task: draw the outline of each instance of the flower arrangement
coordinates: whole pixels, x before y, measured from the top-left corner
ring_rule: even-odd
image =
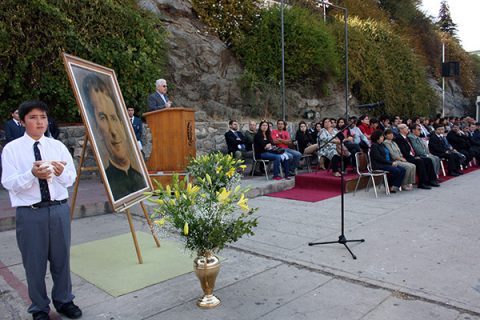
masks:
[[[257,224],[257,219],[251,216],[255,209],[248,206],[248,199],[244,196],[248,189],[240,186],[241,173],[245,168],[242,160],[236,160],[230,155],[224,155],[220,153],[212,153],[191,160],[187,168],[188,174],[193,178],[193,182],[180,181],[179,176],[174,176],[171,184],[164,188],[160,185],[150,195],[149,201],[155,204],[154,211],[151,217],[157,230],[172,228],[180,231],[186,248],[201,255],[211,252],[218,252],[228,243],[234,242],[246,234],[253,235],[253,229]]]

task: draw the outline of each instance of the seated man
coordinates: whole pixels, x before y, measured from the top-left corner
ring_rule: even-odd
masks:
[[[228,153],[232,154],[236,159],[243,159],[252,157],[252,151],[247,151],[247,146],[246,148],[247,143],[245,138],[241,131],[237,131],[239,126],[237,120],[230,120],[229,123],[230,130],[225,133],[225,138],[228,150]]]
[[[271,133],[274,144],[281,148],[285,149],[285,154],[286,152],[290,159],[293,159],[293,164],[290,170],[289,176],[295,176],[295,170],[299,167],[299,163],[302,155],[301,153],[295,150],[290,149],[289,146],[292,142],[289,132],[285,130],[286,128],[286,122],[283,120],[277,120],[277,130],[272,130],[272,133]]]
[[[426,144],[422,136],[423,136],[422,132],[421,124],[413,124],[411,127],[411,132],[407,136],[410,140],[416,154],[423,158],[428,158],[432,161],[436,175],[438,176],[441,168],[440,162],[440,158],[430,153]]]
[[[457,176],[463,174],[460,170],[460,165],[462,160],[462,156],[457,152],[453,148],[448,142],[444,135],[445,129],[443,124],[438,123],[434,126],[435,130],[430,136],[429,143],[429,149],[432,154],[437,156],[441,159],[446,159],[448,163],[448,175],[453,176]]]
[[[395,142],[396,142],[403,156],[407,161],[416,165],[416,171],[419,179],[418,188],[423,189],[431,189],[430,185],[431,186],[437,187],[441,186],[436,182],[437,178],[433,165],[432,161],[428,158],[423,158],[417,155],[408,137],[409,130],[406,124],[399,124],[397,127],[399,131],[399,135],[395,138]]]
[[[249,129],[244,132],[244,135],[246,143],[246,149],[247,151],[251,151],[252,150],[252,146],[254,142],[254,138],[257,132],[257,126],[255,121],[253,120],[252,119],[249,123]]]
[[[469,134],[469,139],[471,146],[471,150],[476,154],[476,159],[477,163],[480,167],[480,159],[477,155],[480,155],[480,123],[474,124],[473,123],[468,126],[470,127]]]
[[[450,132],[448,133],[446,137],[451,146],[456,150],[465,156],[466,159],[465,164],[466,165],[471,161],[473,157],[470,150],[471,145],[469,140],[467,136],[464,132],[460,130],[459,126],[456,124],[452,124]]]

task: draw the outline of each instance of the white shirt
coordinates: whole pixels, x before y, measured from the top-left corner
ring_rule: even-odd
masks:
[[[157,92],[164,102],[166,104],[167,103],[167,99],[165,98],[164,94],[163,94],[158,91]]]
[[[41,198],[39,183],[39,179],[32,174],[32,168],[35,161],[33,146],[36,141],[27,134],[7,144],[2,151],[2,177],[1,181],[3,185],[9,192],[12,207],[23,206],[28,206],[40,202]],[[51,200],[63,200],[68,198],[68,194],[67,187],[71,186],[74,182],[76,177],[76,172],[73,160],[68,150],[63,143],[57,140],[42,136],[39,140],[38,146],[43,160],[57,160],[66,162],[64,170],[60,176],[54,176],[52,181],[49,185]]]

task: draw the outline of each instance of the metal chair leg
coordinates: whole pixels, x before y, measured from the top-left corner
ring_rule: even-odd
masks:
[[[376,198],[378,198],[376,186],[373,175],[372,177],[372,182],[374,191]]]
[[[363,176],[359,176],[357,180],[356,187],[355,188],[353,196],[354,195],[355,196],[357,189],[359,185],[360,181],[362,177]]]
[[[269,175],[267,166],[265,162],[263,162],[265,174],[266,176],[266,180],[269,180],[268,174]]]

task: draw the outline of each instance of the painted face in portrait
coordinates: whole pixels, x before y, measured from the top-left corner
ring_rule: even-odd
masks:
[[[95,110],[95,119],[99,130],[104,140],[105,145],[110,156],[112,162],[120,166],[125,166],[129,165],[130,159],[127,150],[127,144],[125,132],[125,128],[122,123],[116,111],[115,104],[109,95],[101,90],[97,91],[93,89],[89,91],[90,98]]]

